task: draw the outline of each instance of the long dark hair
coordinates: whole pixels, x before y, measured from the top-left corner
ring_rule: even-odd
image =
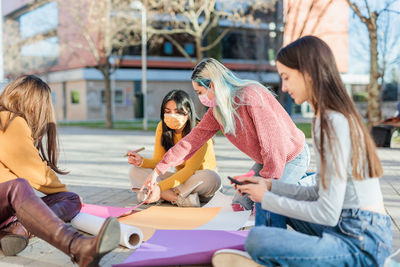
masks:
[[[0,111],[6,111],[11,112],[5,122],[0,120],[0,130],[4,132],[13,120],[18,116],[24,118],[31,130],[31,134],[35,145],[38,150],[41,157],[53,170],[59,174],[67,174],[68,172],[61,171],[57,166],[59,153],[58,148],[58,141],[54,110],[52,103],[51,89],[46,83],[37,76],[30,75],[26,75],[18,78],[7,85],[0,96]],[[43,139],[45,139],[46,145],[43,145]]]
[[[197,120],[196,112],[194,107],[194,103],[186,92],[182,90],[172,90],[165,96],[162,102],[160,113],[160,118],[162,122],[162,130],[161,143],[165,150],[167,151],[174,146],[174,129],[169,128],[164,121],[164,117],[165,107],[166,103],[172,100],[176,103],[177,108],[178,112],[182,114],[187,114],[188,118],[187,122],[182,132],[182,137],[186,136],[192,129],[196,126]],[[186,110],[185,112],[184,107]]]
[[[368,176],[372,178],[381,177],[383,173],[381,163],[376,152],[376,147],[369,133],[366,129],[362,120],[342,81],[332,52],[328,45],[319,38],[312,36],[305,36],[293,42],[280,50],[277,55],[277,61],[290,68],[300,71],[303,75],[307,74],[311,79],[311,84],[307,84],[307,79],[305,79],[307,86],[311,88],[312,95],[310,104],[314,107],[314,112],[320,116],[320,141],[317,148],[321,156],[321,178],[324,189],[326,187],[324,176],[325,164],[324,145],[325,134],[327,138],[330,150],[333,151],[331,142],[334,132],[326,114],[326,110],[332,110],[340,113],[344,115],[348,121],[349,125],[352,147],[352,157],[353,175],[356,180],[361,180],[366,178],[366,164],[368,164]],[[313,123],[313,130],[315,133],[314,124]]]

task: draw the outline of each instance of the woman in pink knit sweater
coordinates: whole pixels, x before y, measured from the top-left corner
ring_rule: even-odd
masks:
[[[151,193],[147,201],[152,202],[159,200],[160,189],[156,181],[158,175],[165,172],[171,167],[177,166],[189,158],[204,144],[220,130],[239,149],[256,162],[257,166],[256,175],[266,178],[280,179],[289,183],[295,183],[304,175],[309,163],[309,153],[303,132],[297,128],[288,114],[270,91],[262,85],[255,81],[239,79],[228,69],[215,59],[209,58],[202,61],[195,67],[191,78],[194,89],[198,94],[200,102],[209,108],[200,123],[185,137],[167,152],[147,179],[142,189],[146,187]]]

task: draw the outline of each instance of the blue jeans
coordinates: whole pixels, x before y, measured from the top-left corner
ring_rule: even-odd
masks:
[[[295,159],[294,159],[286,164],[283,175],[280,180],[281,181],[286,183],[295,184],[297,183],[300,184],[302,179],[309,180],[307,177],[306,171],[309,165],[310,161],[310,155],[307,143],[302,151]],[[284,223],[280,221],[281,216],[261,208],[261,203],[255,203],[255,226],[267,225],[267,221],[269,221],[269,226],[274,226],[278,227]]]
[[[304,177],[307,169],[308,169],[310,161],[310,154],[309,149],[307,143],[305,143],[304,147],[301,153],[295,158],[286,164],[282,175],[280,180],[287,183],[295,184]],[[240,204],[247,210],[253,210],[253,201],[246,195],[242,196],[236,192],[232,201],[232,204]],[[255,172],[255,176],[259,175],[259,171],[263,168],[263,165],[256,163],[252,168]]]
[[[291,226],[295,231],[286,229],[286,224],[284,228],[269,227],[263,226],[256,227],[251,230],[246,240],[245,248],[255,262],[267,266],[321,266],[325,267],[332,266],[382,266],[386,258],[390,255],[392,247],[392,242],[391,221],[389,216],[358,209],[346,209],[342,211],[338,224],[333,227],[310,223],[279,215],[280,217],[278,224],[283,221]]]

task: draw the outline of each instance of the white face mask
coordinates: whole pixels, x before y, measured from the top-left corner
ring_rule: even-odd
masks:
[[[188,118],[186,115],[178,114],[171,114],[165,113],[164,116],[164,121],[167,126],[172,129],[177,130],[175,129],[180,129],[185,126],[186,123]]]
[[[208,90],[210,89],[207,89],[206,93],[202,94],[197,97],[199,97],[199,101],[204,105],[208,107],[213,107],[217,106],[216,99],[215,97],[213,100],[209,99],[208,94]]]

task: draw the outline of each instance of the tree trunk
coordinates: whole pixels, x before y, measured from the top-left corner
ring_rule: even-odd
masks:
[[[104,77],[104,81],[105,91],[104,90],[105,95],[106,113],[106,128],[110,128],[109,129],[113,128],[112,108],[111,94],[111,90],[110,75],[109,71],[107,71],[103,73]]]
[[[201,37],[195,37],[196,51],[196,64],[202,60],[203,59],[202,42]]]
[[[203,58],[203,53],[201,49],[202,47],[202,42],[201,38],[197,37],[195,37],[196,53],[196,64],[200,62]],[[198,102],[196,112],[200,120],[201,119],[202,119],[206,111],[206,109],[203,104],[199,101]]]
[[[370,49],[370,79],[368,87],[367,85],[368,99],[368,106],[367,110],[368,126],[371,127],[375,123],[381,120],[381,107],[380,92],[381,86],[377,83],[380,76],[378,64],[378,46],[377,29],[376,25],[368,25],[369,29]]]

